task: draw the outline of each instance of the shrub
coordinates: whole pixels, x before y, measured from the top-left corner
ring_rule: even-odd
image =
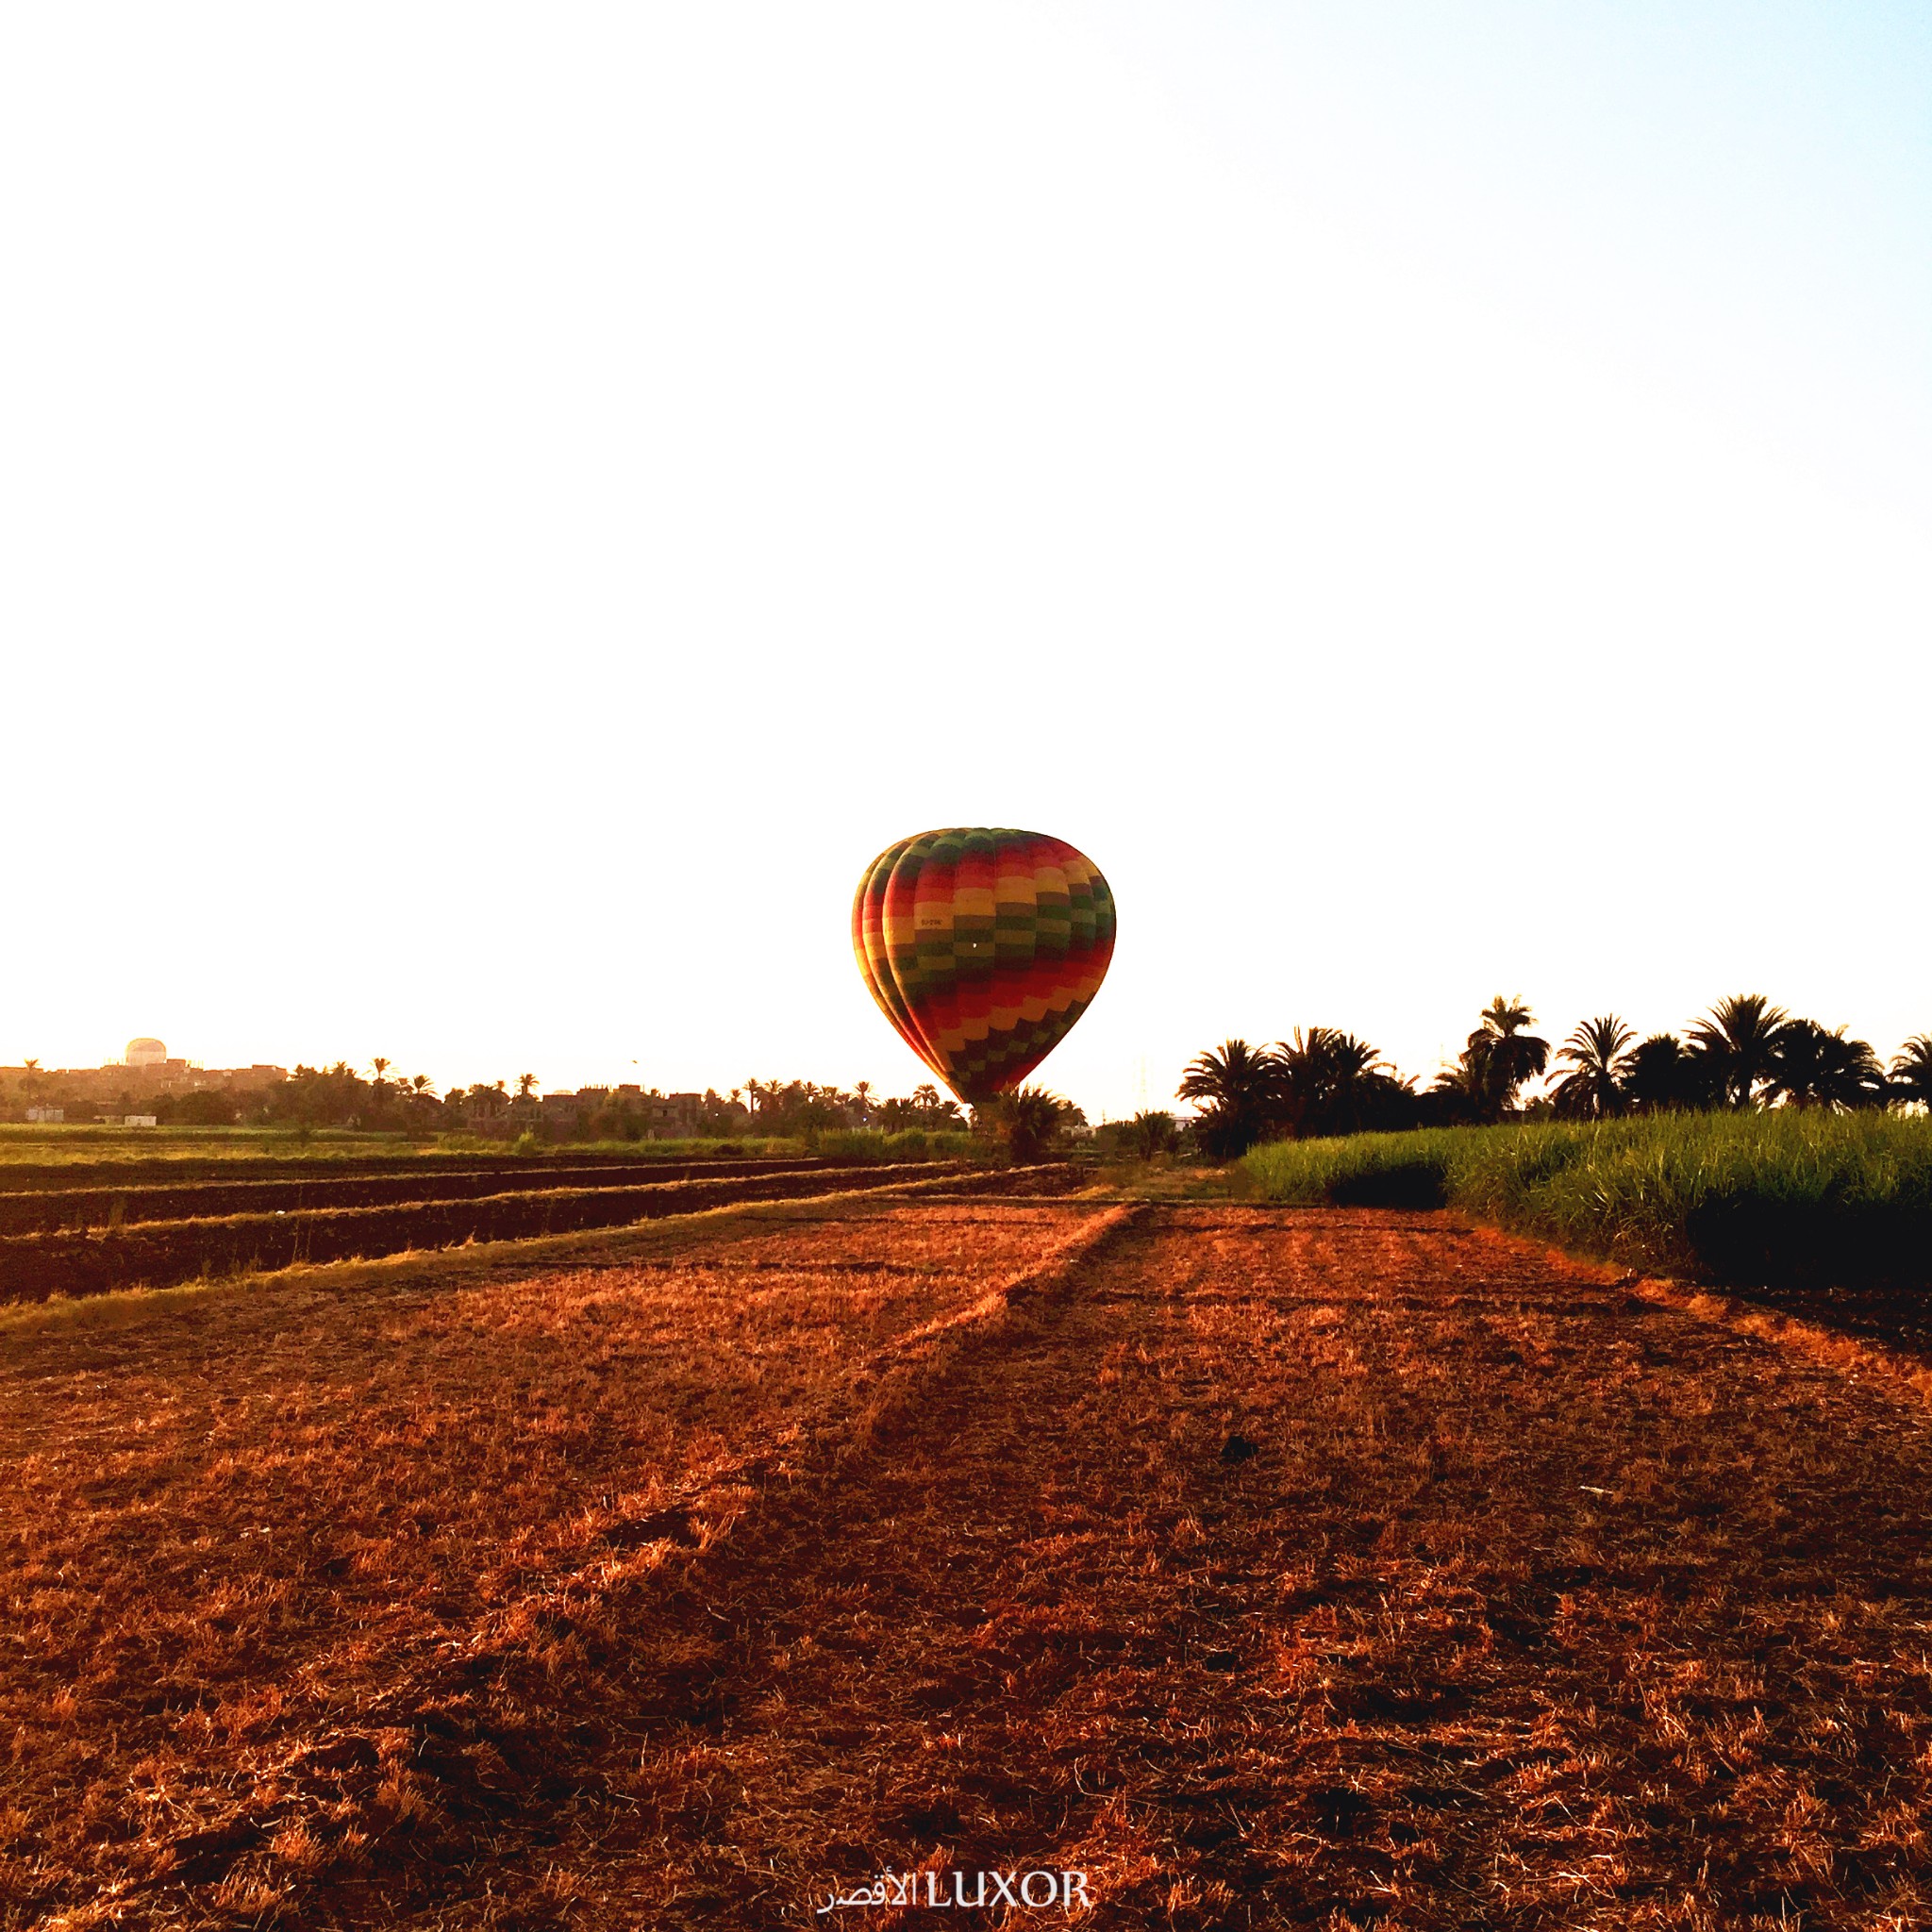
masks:
[[[932,1158],[959,1159],[985,1156],[985,1146],[970,1131],[912,1128],[889,1133],[876,1128],[828,1129],[808,1137],[808,1144],[818,1157],[840,1161],[900,1162]]]

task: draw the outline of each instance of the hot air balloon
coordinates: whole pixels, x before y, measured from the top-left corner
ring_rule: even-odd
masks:
[[[853,942],[859,968],[875,1000],[903,1038],[961,1100],[974,1106],[1019,1085],[1065,1036],[1090,1005],[1107,971],[1116,935],[1111,890],[1093,863],[1067,842],[1045,835],[1007,829],[955,828],[926,832],[891,844],[867,867],[853,903]]]

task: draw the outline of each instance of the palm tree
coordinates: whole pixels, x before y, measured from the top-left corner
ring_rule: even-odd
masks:
[[[1626,1052],[1622,1080],[1624,1098],[1631,1108],[1641,1113],[1707,1105],[1710,1097],[1707,1066],[1685,1051],[1683,1043],[1673,1034],[1663,1033],[1647,1037]]]
[[[1622,1082],[1629,1061],[1629,1049],[1636,1037],[1633,1030],[1613,1013],[1580,1024],[1558,1051],[1557,1060],[1571,1069],[1556,1084],[1551,1094],[1557,1113],[1589,1118],[1601,1118],[1623,1111],[1625,1097]]]
[[[845,1126],[848,1123],[848,1098],[834,1086],[802,1082],[793,1085],[793,1103],[788,1110],[787,1130],[811,1132]]]
[[[1471,1065],[1466,1052],[1454,1062],[1439,1069],[1426,1091],[1436,1103],[1430,1114],[1435,1124],[1464,1124],[1488,1119],[1487,1097],[1480,1071]]]
[[[1311,1129],[1311,1117],[1318,1114],[1330,1078],[1330,1028],[1316,1025],[1304,1029],[1296,1027],[1287,1041],[1277,1041],[1270,1051],[1278,1072],[1282,1121],[1291,1138],[1302,1138],[1320,1129]]]
[[[1275,1045],[1273,1053],[1281,1071],[1284,1118],[1297,1139],[1355,1133],[1375,1125],[1397,1125],[1412,1098],[1407,1083],[1398,1080],[1376,1048],[1346,1032],[1314,1025]]]
[[[1788,1022],[1784,1009],[1771,1005],[1765,996],[1757,993],[1723,999],[1690,1029],[1691,1056],[1703,1062],[1717,1098],[1736,1109],[1752,1107],[1759,1085],[1773,1077],[1779,1034]]]
[[[1063,1097],[1037,1086],[1028,1086],[994,1095],[974,1108],[974,1131],[989,1132],[1004,1142],[1008,1157],[1017,1165],[1032,1164],[1050,1151],[1063,1127],[1077,1112]]]
[[[531,1100],[539,1084],[538,1077],[532,1073],[525,1072],[517,1076],[515,1097],[518,1102],[527,1102]]]
[[[374,1074],[374,1091],[379,1099],[384,1091],[386,1072],[392,1063],[390,1059],[382,1057],[375,1057],[371,1063]]]
[[[1907,1104],[1915,1104],[1932,1108],[1932,1035],[1921,1035],[1907,1041],[1899,1055],[1894,1058],[1890,1070],[1893,1093]]]
[[[1135,1114],[1126,1124],[1121,1138],[1124,1145],[1140,1158],[1150,1159],[1174,1151],[1178,1140],[1177,1124],[1173,1115],[1163,1110],[1144,1109]]]
[[[1767,1098],[1782,1097],[1797,1108],[1820,1107],[1831,1111],[1883,1105],[1886,1095],[1885,1074],[1869,1043],[1847,1038],[1843,1027],[1829,1031],[1814,1021],[1800,1019],[1788,1022],[1778,1031],[1766,1087]]]
[[[1278,1058],[1265,1049],[1254,1050],[1241,1039],[1226,1040],[1219,1054],[1205,1051],[1191,1062],[1177,1090],[1177,1097],[1202,1106],[1196,1130],[1205,1149],[1216,1158],[1238,1158],[1279,1123],[1286,1098],[1284,1074]]]
[[[1433,1086],[1436,1091],[1457,1096],[1477,1122],[1497,1122],[1512,1108],[1524,1082],[1544,1072],[1549,1053],[1548,1041],[1524,1030],[1535,1023],[1533,1014],[1520,997],[1507,1000],[1499,993],[1481,1013],[1478,1028],[1470,1035],[1455,1067],[1439,1075]]]

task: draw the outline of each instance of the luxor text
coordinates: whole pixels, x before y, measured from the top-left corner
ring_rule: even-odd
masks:
[[[934,1872],[881,1874],[873,1884],[846,1896],[835,1895],[818,1909],[817,1916],[844,1907],[870,1906],[922,1907],[931,1909],[968,1908],[1005,1904],[1037,1911],[1057,1906],[1091,1907],[1085,1871],[1056,1872],[1036,1870],[1018,1874],[1003,1872],[954,1873],[949,1875]],[[969,1878],[975,1883],[973,1895],[966,1894]]]

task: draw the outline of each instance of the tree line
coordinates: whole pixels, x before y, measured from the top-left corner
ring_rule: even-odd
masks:
[[[1631,1113],[1783,1106],[1831,1109],[1932,1107],[1932,1036],[1917,1035],[1886,1067],[1868,1042],[1787,1011],[1754,992],[1723,999],[1683,1032],[1639,1036],[1614,1012],[1582,1022],[1554,1053],[1524,1001],[1499,995],[1482,1011],[1459,1056],[1424,1089],[1399,1074],[1373,1045],[1341,1030],[1315,1025],[1264,1048],[1233,1039],[1191,1060],[1177,1092],[1199,1109],[1193,1131],[1204,1153],[1232,1158],[1263,1140],[1401,1130],[1430,1125],[1484,1124],[1541,1116],[1600,1120]],[[1542,1079],[1544,1091],[1525,1099],[1530,1083]]]
[[[441,1091],[427,1074],[399,1075],[388,1057],[376,1057],[364,1071],[344,1060],[323,1066],[298,1065],[285,1081],[258,1088],[220,1087],[159,1094],[130,1090],[112,1110],[152,1112],[160,1125],[334,1127],[423,1135],[457,1131],[513,1136],[523,1131],[555,1133],[558,1123],[545,1119],[536,1073]],[[843,1129],[872,1129],[882,1133],[965,1131],[973,1124],[958,1103],[928,1082],[904,1096],[882,1096],[864,1079],[848,1089],[808,1080],[752,1077],[724,1092],[708,1088],[699,1098],[690,1131],[706,1139],[742,1136],[797,1138]],[[573,1138],[638,1141],[650,1132],[642,1102],[666,1098],[656,1087],[642,1092],[612,1088],[577,1090],[583,1106],[570,1130]],[[29,1059],[14,1098],[26,1106],[65,1105],[79,1111],[103,1105],[73,1091]],[[1077,1108],[1050,1095],[1045,1111],[1029,1100],[1021,1135],[1046,1134],[1085,1124]]]
[[[466,1130],[511,1134],[542,1122],[539,1076],[533,1073],[440,1091],[428,1074],[400,1076],[386,1057],[376,1057],[365,1072],[343,1060],[319,1067],[298,1065],[287,1079],[260,1089],[213,1088],[139,1096],[138,1106],[164,1125],[342,1127],[419,1134]],[[967,1124],[959,1106],[928,1083],[903,1097],[881,1097],[863,1080],[849,1091],[809,1081],[752,1078],[724,1093],[709,1088],[699,1097],[692,1132],[708,1138],[745,1134],[790,1138],[832,1128],[871,1127],[883,1131],[963,1129]],[[657,1088],[635,1093],[611,1088],[578,1090],[587,1101],[574,1132],[588,1138],[639,1141],[647,1131],[641,1101],[665,1098]],[[88,1105],[29,1061],[19,1097],[26,1104]],[[131,1091],[118,1110],[133,1111],[138,1100]]]
[[[875,1129],[887,1133],[909,1130],[937,1131],[963,1130],[968,1123],[958,1105],[929,1083],[917,1087],[909,1097],[879,1098],[869,1081],[859,1080],[850,1091],[803,1080],[785,1081],[750,1079],[732,1092],[735,1100],[742,1091],[756,1131],[761,1135],[793,1137],[840,1128]]]

